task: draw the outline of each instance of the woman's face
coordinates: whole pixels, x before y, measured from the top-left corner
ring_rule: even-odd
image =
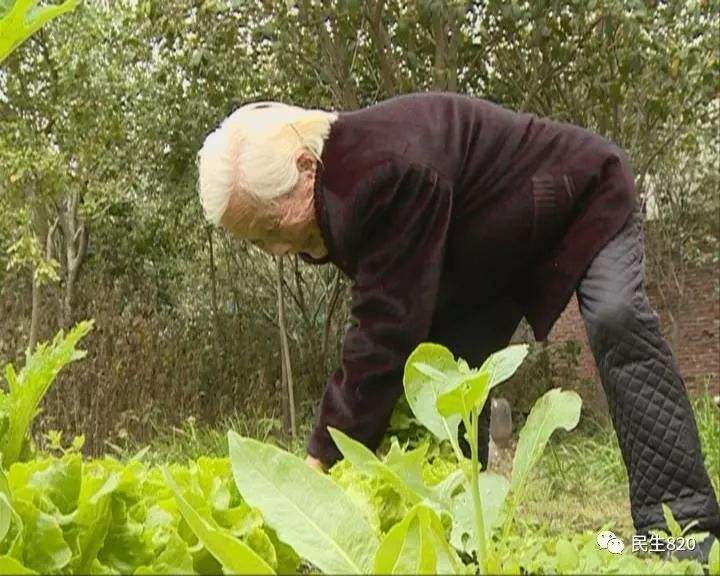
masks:
[[[325,255],[323,249],[318,254],[318,248],[312,240],[312,227],[301,218],[296,218],[298,197],[295,191],[276,199],[272,204],[264,205],[245,195],[233,194],[221,222],[224,227],[234,235],[247,240],[260,249],[275,256],[304,253],[317,258]]]
[[[247,194],[237,192],[232,194],[225,213],[221,220],[222,225],[233,234],[249,241],[265,252],[278,256],[305,253],[315,258],[322,258],[326,253],[315,219],[314,206],[314,189],[316,162],[312,157],[304,153],[298,159],[299,176],[295,187],[289,192],[268,203],[264,203]]]
[[[296,239],[282,236],[287,236],[282,233],[282,229],[276,230],[266,228],[263,233],[258,234],[256,238],[248,238],[248,240],[253,246],[257,246],[261,250],[275,256],[283,256],[286,254],[296,254],[303,251],[304,247],[299,245]]]
[[[244,195],[233,194],[221,222],[224,227],[235,236],[245,239],[264,251],[274,255],[283,255],[294,252],[297,247],[296,242],[281,224],[282,220],[280,202],[269,206],[265,206]]]

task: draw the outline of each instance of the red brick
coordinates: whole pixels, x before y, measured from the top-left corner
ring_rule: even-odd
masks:
[[[694,394],[701,392],[708,377],[711,389],[720,389],[720,299],[718,301],[716,269],[690,269],[686,271],[685,286],[685,294],[680,313],[676,314],[678,321],[675,355],[682,375],[690,392]],[[578,369],[578,378],[597,378],[594,362],[588,344],[584,326],[578,307],[577,300],[573,297],[547,339],[552,342],[575,340],[581,343],[582,349]],[[653,306],[659,315],[661,328],[667,336],[670,326],[666,313],[659,304],[657,294],[652,285],[648,285],[648,296]]]

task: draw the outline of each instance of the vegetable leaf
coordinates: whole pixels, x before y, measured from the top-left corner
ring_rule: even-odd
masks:
[[[518,345],[512,345],[490,355],[480,368],[480,373],[485,372],[490,374],[489,388],[491,389],[513,376],[516,371],[522,363],[527,355],[529,348],[527,344],[520,344]]]
[[[534,405],[520,434],[513,462],[513,467],[511,483],[511,503],[510,512],[506,519],[506,534],[512,519],[513,513],[519,502],[533,466],[537,463],[551,435],[556,429],[561,428],[569,431],[577,425],[580,417],[582,402],[578,394],[572,391],[565,391],[555,388],[543,395]]]
[[[38,573],[26,567],[20,562],[14,558],[6,555],[0,557],[0,575],[13,575],[36,574]]]
[[[474,408],[481,409],[487,399],[489,391],[490,375],[488,372],[481,372],[463,380],[461,384],[439,396],[437,400],[437,408],[439,413],[446,418],[455,415],[466,415]]]
[[[481,472],[479,476],[479,485],[486,535],[489,540],[495,527],[502,520],[501,513],[502,507],[509,491],[510,485],[507,479],[502,475],[490,472]],[[473,507],[471,495],[468,490],[457,495],[453,500],[453,527],[451,535],[451,542],[456,548],[470,552],[475,550]]]
[[[709,573],[712,575],[720,575],[720,539],[716,539],[712,545],[709,555],[709,563],[708,561]]]
[[[445,418],[438,412],[436,404],[439,396],[459,383],[463,377],[451,352],[443,346],[430,343],[422,343],[411,354],[405,364],[403,382],[406,396],[409,404],[416,418],[440,440],[449,440],[454,443],[457,441],[457,432],[461,417],[454,415]]]
[[[65,336],[62,331],[57,335],[51,344],[44,343],[38,346],[34,352],[28,354],[25,365],[18,375],[11,363],[5,367],[5,375],[9,389],[9,395],[0,391],[0,409],[6,412],[9,418],[9,426],[0,439],[0,451],[3,457],[3,464],[8,467],[19,459],[31,424],[38,412],[38,406],[62,368],[68,364],[85,356],[86,352],[75,349],[78,342],[92,329],[92,322],[81,322]]]
[[[226,571],[237,574],[273,574],[272,568],[257,554],[247,545],[220,528],[208,519],[201,516],[182,494],[180,489],[167,468],[163,468],[163,474],[165,481],[172,492],[182,516],[202,544],[223,566]]]
[[[581,399],[577,393],[570,391],[562,391],[556,388],[551,390],[541,397],[534,405],[520,434],[516,451],[513,462],[511,488],[514,493],[522,489],[528,478],[531,469],[538,461],[547,442],[554,431],[560,427],[569,431],[575,427],[579,421],[581,409]]]
[[[279,538],[325,573],[361,573],[370,570],[378,544],[377,537],[365,518],[339,486],[328,477],[312,469],[297,457],[272,446],[228,432],[230,455],[234,478],[242,496],[251,505],[260,509],[266,522],[277,532]]]
[[[387,533],[378,550],[374,565],[374,574],[449,574],[462,573],[462,563],[447,542],[441,521],[432,509],[422,505],[417,505],[397,524]]]

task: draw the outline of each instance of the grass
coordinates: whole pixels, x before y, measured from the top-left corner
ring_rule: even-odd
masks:
[[[707,470],[715,489],[716,495],[720,495],[720,405],[716,404],[709,390],[706,384],[704,393],[692,402],[702,442]]]
[[[558,534],[572,527],[572,531],[600,530],[604,527],[624,536],[632,535],[633,529],[628,496],[628,481],[626,471],[614,431],[611,427],[600,427],[589,432],[586,425],[578,434],[558,432],[551,441],[535,473],[535,479],[531,484],[520,516],[534,519],[536,528],[542,527],[549,533]]]
[[[274,443],[295,454],[304,456],[305,448],[305,440],[310,434],[312,422],[308,417],[300,421],[297,439],[293,440],[289,434],[283,432],[281,419],[273,415],[260,415],[250,418],[245,415],[235,414],[224,419],[216,426],[199,425],[192,417],[188,418],[179,426],[157,428],[144,460],[150,464],[175,463],[185,464],[188,460],[195,460],[201,456],[212,457],[224,457],[228,456],[227,431],[232,430],[243,436]],[[128,458],[147,447],[129,440],[124,445],[108,444],[109,451],[122,458]]]
[[[603,526],[629,539],[634,532],[629,505],[627,475],[614,431],[611,426],[602,426],[590,417],[585,417],[577,432],[556,433],[542,459],[529,490],[521,515],[533,519],[536,527],[544,528],[550,533],[559,533],[571,527],[575,530],[600,530]],[[692,401],[703,450],[705,464],[716,494],[720,497],[720,407],[714,404],[713,397],[707,390]]]

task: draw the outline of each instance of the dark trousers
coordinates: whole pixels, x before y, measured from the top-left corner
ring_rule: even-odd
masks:
[[[682,527],[692,520],[698,520],[700,528],[720,534],[720,509],[704,465],[697,426],[684,384],[672,353],[660,330],[657,315],[650,306],[644,287],[644,246],[641,214],[635,213],[617,236],[598,254],[587,271],[577,290],[580,307],[629,478],[629,492],[634,525],[639,532],[665,525],[661,503],[667,503]]]
[[[577,288],[578,300],[629,478],[629,491],[633,521],[637,532],[666,527],[660,503],[667,503],[681,526],[698,519],[698,528],[720,534],[720,509],[703,462],[697,426],[684,384],[670,349],[660,331],[658,318],[649,303],[644,288],[644,248],[641,215],[635,214],[621,231],[595,258]],[[458,309],[445,315],[433,327],[431,340],[444,344],[473,366],[479,366],[489,354],[508,345],[522,315],[512,301],[500,301],[481,309]],[[481,416],[480,453],[483,462],[488,463],[489,401]]]

